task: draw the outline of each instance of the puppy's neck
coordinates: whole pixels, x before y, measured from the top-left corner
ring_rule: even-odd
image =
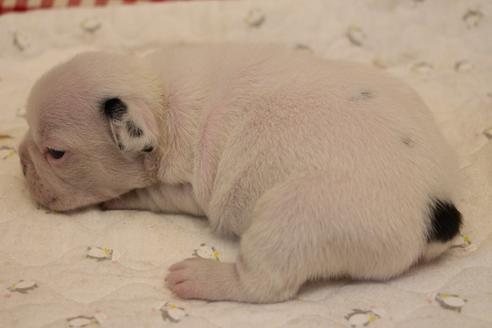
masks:
[[[207,97],[207,86],[201,83],[198,79],[192,82],[181,79],[170,81],[164,86],[165,90],[162,113],[163,117],[161,121],[163,134],[160,141],[162,153],[159,169],[157,175],[159,180],[163,183],[172,184],[191,183],[192,179],[195,162],[195,156],[199,135],[200,123],[204,110],[204,102]]]

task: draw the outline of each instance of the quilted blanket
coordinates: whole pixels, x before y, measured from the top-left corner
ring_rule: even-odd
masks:
[[[133,6],[40,11],[23,14],[8,14],[0,17],[0,327],[375,327],[492,327],[492,97],[492,2],[487,0],[370,0],[364,1],[310,0],[227,1],[174,2]],[[51,66],[83,50],[96,49],[124,49],[137,52],[145,52],[168,42],[221,41],[278,42],[328,58],[360,61],[390,72],[413,86],[422,96],[433,112],[443,133],[459,154],[463,188],[457,203],[464,215],[465,225],[460,239],[447,254],[437,261],[416,267],[400,277],[386,282],[337,280],[306,284],[295,299],[284,303],[260,305],[225,302],[183,301],[173,296],[162,282],[169,265],[191,255],[232,262],[237,252],[237,241],[216,237],[209,230],[205,219],[131,211],[102,212],[95,208],[69,214],[53,213],[38,207],[30,198],[23,179],[16,148],[27,128],[24,118],[26,96],[32,83]]]

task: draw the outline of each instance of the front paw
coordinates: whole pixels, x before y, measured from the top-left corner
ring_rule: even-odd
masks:
[[[170,273],[166,276],[165,281],[169,289],[177,296],[186,299],[206,299],[202,290],[207,286],[207,281],[206,277],[208,274],[208,270],[207,265],[210,260],[206,260],[195,258],[191,258],[172,265],[169,269]]]
[[[196,258],[190,258],[171,266],[165,280],[169,289],[177,296],[185,299],[222,300],[237,300],[237,293],[238,285],[237,276],[235,272],[234,265],[230,263],[222,263],[215,260]]]

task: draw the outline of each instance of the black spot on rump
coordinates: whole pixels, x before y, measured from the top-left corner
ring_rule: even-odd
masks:
[[[144,134],[143,133],[142,129],[137,126],[133,121],[129,120],[126,123],[126,127],[130,137],[140,137]]]
[[[121,120],[123,116],[127,111],[127,107],[125,103],[118,98],[111,98],[104,101],[102,106],[105,114],[108,117],[115,120]]]
[[[433,200],[430,206],[431,226],[427,240],[430,242],[437,241],[442,242],[446,242],[454,238],[459,233],[462,223],[462,214],[458,210],[453,203],[439,200]]]

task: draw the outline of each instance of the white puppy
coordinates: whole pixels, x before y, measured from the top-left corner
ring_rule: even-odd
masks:
[[[303,52],[273,47],[275,46],[217,45],[171,46],[142,58],[126,55],[95,52],[81,54],[49,71],[34,85],[29,99],[27,116],[30,128],[20,148],[22,165],[34,199],[51,209],[63,211],[103,202],[107,209],[138,209],[206,215],[216,233],[241,236],[240,253],[235,264],[202,259],[189,259],[172,266],[166,280],[170,289],[180,297],[214,300],[233,300],[251,302],[275,302],[292,298],[304,282],[314,279],[348,276],[357,279],[387,279],[402,273],[421,259],[431,259],[443,252],[460,230],[461,215],[453,204],[457,168],[455,157],[438,130],[430,112],[412,89],[379,71],[356,64],[323,60]]]

